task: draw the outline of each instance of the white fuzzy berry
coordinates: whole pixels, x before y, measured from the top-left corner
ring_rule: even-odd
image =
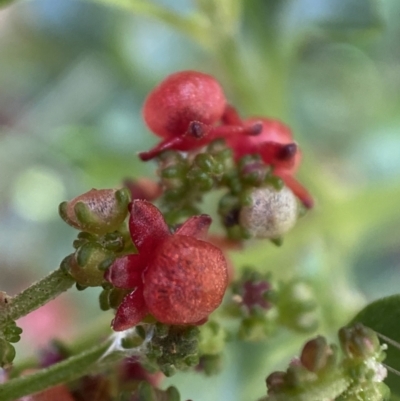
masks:
[[[295,225],[298,215],[298,202],[292,191],[288,187],[283,187],[281,191],[269,186],[255,189],[251,192],[251,205],[243,207],[240,212],[239,219],[240,225],[248,231],[253,237],[260,238],[267,238],[271,239],[278,238],[285,234]]]

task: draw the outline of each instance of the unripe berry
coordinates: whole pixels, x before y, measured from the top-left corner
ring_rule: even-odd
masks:
[[[270,186],[254,189],[249,196],[252,203],[248,206],[243,206],[239,215],[239,221],[241,226],[248,231],[251,236],[258,238],[265,238],[272,239],[279,238],[290,230],[296,223],[298,215],[298,202],[292,191],[288,187],[283,187],[280,191]]]
[[[59,213],[62,219],[68,224],[77,229],[100,235],[116,230],[125,219],[128,213],[128,204],[130,200],[130,191],[124,188],[119,190],[113,189],[93,189],[67,202],[62,202],[59,207]]]
[[[212,76],[196,71],[182,71],[170,75],[164,80],[150,93],[145,101],[143,112],[143,116],[146,123],[150,130],[157,135],[164,138],[169,138],[180,135],[186,132],[191,122],[196,121],[204,124],[211,125],[218,121],[222,116],[225,110],[226,102],[224,94],[220,85]]]

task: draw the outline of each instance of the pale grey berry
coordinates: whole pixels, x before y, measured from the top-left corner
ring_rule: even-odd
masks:
[[[257,238],[265,238],[272,239],[279,238],[290,230],[295,224],[297,220],[299,208],[297,199],[293,193],[289,188],[285,187],[279,190],[270,186],[254,189],[250,195],[251,202],[249,206],[242,207],[239,216],[239,222],[242,227],[247,230],[250,235]]]

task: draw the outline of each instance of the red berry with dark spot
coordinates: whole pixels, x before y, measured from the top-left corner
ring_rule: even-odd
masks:
[[[225,96],[221,87],[217,81],[211,76],[197,71],[182,71],[170,75],[164,80],[150,93],[145,101],[143,112],[143,116],[146,123],[150,130],[157,135],[164,138],[169,138],[181,135],[187,131],[191,122],[197,121],[207,125],[211,125],[215,123],[220,119],[224,112],[226,104]]]

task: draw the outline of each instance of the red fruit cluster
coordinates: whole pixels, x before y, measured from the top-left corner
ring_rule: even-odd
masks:
[[[212,76],[195,71],[182,71],[170,75],[155,88],[148,96],[144,105],[143,116],[146,123],[152,132],[164,139],[148,152],[141,152],[139,155],[142,160],[147,161],[159,155],[162,151],[170,149],[182,151],[189,151],[198,149],[206,145],[215,139],[224,138],[237,159],[249,154],[259,154],[265,164],[273,166],[275,175],[279,176],[303,203],[308,209],[313,206],[312,198],[305,188],[292,177],[299,166],[301,155],[297,145],[293,140],[291,130],[280,121],[263,117],[254,117],[242,120],[235,109],[227,103],[223,90],[219,84]]]
[[[139,253],[124,256],[116,260],[105,274],[105,278],[116,287],[133,290],[123,300],[117,310],[112,326],[117,331],[125,330],[139,323],[147,314],[151,314],[161,323],[173,325],[195,325],[204,323],[209,315],[220,305],[228,283],[228,273],[225,259],[220,249],[204,241],[212,219],[207,215],[193,216],[178,228],[174,234],[170,233],[161,213],[155,206],[145,200],[135,200],[130,205],[130,214],[129,227],[132,239]]]

